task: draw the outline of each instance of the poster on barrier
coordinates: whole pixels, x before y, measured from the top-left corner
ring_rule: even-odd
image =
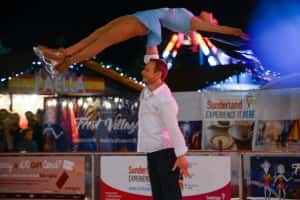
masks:
[[[191,150],[197,149],[201,149],[202,128],[202,121],[179,121],[179,126],[184,136],[187,147]]]
[[[269,199],[300,200],[300,156],[254,156],[250,158],[250,183],[249,190],[247,195],[248,199],[263,200]]]
[[[249,93],[245,92],[238,92],[224,93],[208,92],[202,94],[203,107],[202,146],[203,149],[226,150],[252,150],[252,143],[254,128],[255,115],[255,111],[254,106],[255,98],[254,94]]]
[[[23,199],[27,198],[34,199],[84,199],[85,195],[85,158],[77,156],[34,156],[12,157],[6,156],[8,157],[0,157],[0,199]]]
[[[137,110],[138,106],[136,97],[129,98],[121,97],[100,97],[90,100],[86,99],[87,108],[81,107],[81,110],[76,117],[78,132],[78,138],[77,151],[93,150],[97,146],[98,151],[112,152],[125,151],[136,151],[137,133]],[[93,148],[93,144],[97,145]]]
[[[99,200],[106,200],[112,199],[116,200],[151,200],[151,188],[147,169],[146,156],[139,155],[133,156],[109,156],[100,156],[100,176],[99,185],[100,191]],[[184,200],[193,200],[195,199],[200,200],[215,199],[230,200],[231,196],[231,190],[230,183],[231,179],[230,162],[230,157],[226,156],[201,156],[188,156],[190,166],[189,171],[191,176],[184,179],[182,191]]]
[[[272,89],[258,90],[256,98],[256,117],[258,122],[256,128],[254,138],[254,150],[277,151],[300,151],[300,106],[299,102],[300,98],[300,92],[299,88],[286,88],[284,89]],[[288,82],[288,78],[284,80]]]
[[[136,96],[127,97],[117,96],[96,96],[92,97],[72,97],[50,98],[46,99],[46,108],[47,118],[50,124],[53,123],[62,129],[62,134],[55,134],[58,135],[65,136],[72,145],[72,150],[77,151],[91,151],[114,152],[126,151],[135,152],[136,150],[137,136],[137,123],[138,101],[138,97]],[[61,145],[61,148],[54,149],[51,151],[63,151],[60,149],[68,145]],[[56,144],[58,142],[52,142],[52,144]]]
[[[255,135],[254,146],[255,150],[272,150],[295,151],[300,151],[300,119],[296,120],[262,120],[258,121],[257,135]]]

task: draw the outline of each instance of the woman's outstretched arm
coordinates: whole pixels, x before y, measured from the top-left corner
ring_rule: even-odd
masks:
[[[194,31],[203,31],[208,32],[219,33],[223,34],[236,36],[241,38],[245,40],[249,40],[249,36],[245,33],[239,28],[235,28],[235,27],[221,25],[215,24],[210,23],[203,20],[196,16],[195,16],[191,18],[190,29]]]

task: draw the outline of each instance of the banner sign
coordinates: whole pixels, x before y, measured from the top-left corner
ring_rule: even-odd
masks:
[[[254,109],[255,97],[253,94],[243,93],[242,92],[238,93],[216,93],[211,92],[211,93],[202,93],[203,101],[203,110],[204,114],[203,116],[203,120],[223,121],[234,120],[255,120],[255,111]]]
[[[137,134],[137,128],[138,97],[99,96],[97,97],[62,98],[48,98],[46,104],[54,100],[57,102],[46,107],[47,113],[47,118],[63,130],[63,134],[69,136],[63,138],[70,138],[71,142],[74,146],[74,150],[79,151],[93,151],[114,152],[127,151],[136,152]]]
[[[91,77],[83,75],[79,76],[72,74],[61,76],[59,76],[52,80],[49,76],[42,75],[41,73],[37,73],[34,75],[24,75],[14,78],[10,80],[8,85],[9,91],[16,93],[26,93],[49,94],[53,94],[57,93],[64,94],[80,94],[84,95],[91,94],[103,94],[105,88],[104,79],[100,77]]]
[[[99,185],[100,191],[100,200],[107,200],[111,199],[118,200],[151,200],[151,187],[149,179],[146,160],[146,156],[101,156],[100,165],[100,181]],[[230,184],[231,178],[230,161],[230,157],[220,156],[187,156],[190,164],[190,176],[184,179],[182,191],[184,200],[195,200],[193,199],[201,200],[214,199],[231,200],[231,191]]]
[[[254,156],[250,158],[251,177],[249,191],[248,196],[254,198],[268,199],[272,198],[277,199],[286,199],[284,200],[293,199],[300,199],[300,157],[294,156],[277,156],[279,157],[271,156]]]
[[[76,156],[54,156],[50,157],[42,156],[26,156],[22,157],[0,157],[0,198],[17,198],[21,199],[24,198],[37,199],[41,198],[46,199],[79,199],[85,197],[85,158]]]
[[[179,121],[179,126],[184,136],[186,144],[189,149],[201,149],[201,145],[202,129],[202,121]]]
[[[268,151],[272,150],[281,151],[300,151],[300,120],[298,119],[296,120],[262,120],[258,121],[258,125],[255,137],[254,138],[254,146],[255,150],[266,150]]]
[[[254,106],[255,100],[255,96],[249,93],[238,92],[226,93],[203,93],[203,104],[202,108],[203,116],[203,124],[202,128],[203,133],[202,140],[202,149],[211,149],[246,150],[251,150],[252,146],[252,141],[254,128],[255,112]]]

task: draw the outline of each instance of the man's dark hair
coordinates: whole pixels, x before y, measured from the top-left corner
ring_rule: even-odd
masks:
[[[163,82],[166,78],[168,74],[168,68],[166,64],[163,60],[159,59],[151,59],[150,61],[156,62],[155,63],[155,69],[153,70],[158,71],[160,71],[162,73],[161,78],[161,79]]]

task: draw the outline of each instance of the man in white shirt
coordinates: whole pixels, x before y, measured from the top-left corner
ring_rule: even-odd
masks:
[[[164,61],[157,59],[151,59],[145,66],[141,73],[143,81],[146,85],[140,95],[140,101],[138,127],[138,151],[147,153],[148,169],[152,191],[153,199],[156,200],[180,200],[182,197],[179,182],[180,177],[185,176],[189,176],[187,159],[185,155],[188,150],[182,133],[179,128],[177,119],[178,107],[176,102],[169,88],[164,82],[168,72],[168,69]]]

